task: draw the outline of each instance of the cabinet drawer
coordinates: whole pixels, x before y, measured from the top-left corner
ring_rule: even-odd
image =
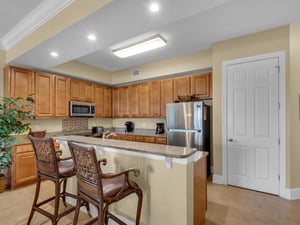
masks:
[[[15,148],[15,153],[19,154],[17,153],[29,152],[33,152],[33,148],[31,144],[27,144],[25,145],[16,145]]]

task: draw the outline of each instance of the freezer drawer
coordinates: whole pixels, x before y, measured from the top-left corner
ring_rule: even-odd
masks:
[[[167,135],[167,144],[170,145],[176,146],[187,147],[197,148],[198,150],[202,150],[204,149],[203,142],[203,136],[201,131],[185,131],[187,130],[180,131],[176,131],[168,130]]]

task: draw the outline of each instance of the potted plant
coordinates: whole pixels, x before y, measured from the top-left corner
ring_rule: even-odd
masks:
[[[34,101],[31,94],[26,98],[19,98],[5,97],[1,97],[0,108],[0,191],[4,192],[6,182],[5,173],[6,169],[11,165],[12,161],[11,162],[12,156],[12,147],[16,142],[17,138],[13,135],[23,133],[26,131],[30,130],[29,123],[24,122],[24,120],[35,119],[35,115],[31,109],[34,107]],[[5,184],[1,184],[2,181]],[[1,191],[1,187],[3,188]]]

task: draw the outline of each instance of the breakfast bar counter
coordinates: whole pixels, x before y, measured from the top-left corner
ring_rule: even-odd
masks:
[[[131,179],[135,180],[142,188],[144,197],[143,202],[141,218],[141,225],[204,225],[205,221],[206,200],[206,164],[207,152],[199,151],[193,148],[189,148],[155,144],[115,140],[87,137],[72,135],[66,136],[53,137],[59,143],[64,155],[67,156],[70,154],[67,143],[69,141],[90,145],[95,147],[97,151],[97,158],[107,158],[107,165],[102,167],[103,172],[111,173],[133,167],[140,170],[140,176],[136,177],[132,176]],[[127,219],[129,224],[134,224],[129,221],[134,221],[137,197],[133,195],[123,200],[112,207],[115,214]],[[68,190],[76,194],[76,177],[68,183]]]

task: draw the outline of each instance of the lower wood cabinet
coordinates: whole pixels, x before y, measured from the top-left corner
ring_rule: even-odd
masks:
[[[162,137],[148,136],[142,135],[124,134],[117,134],[114,136],[110,136],[109,139],[122,140],[131,141],[140,142],[151,143],[162,144],[166,144],[166,138],[164,137]]]
[[[32,145],[30,144],[25,144],[23,145],[15,145],[13,148],[13,158],[12,185],[12,189],[13,189],[30,184],[36,182],[37,175],[36,168],[36,161],[35,156]]]

